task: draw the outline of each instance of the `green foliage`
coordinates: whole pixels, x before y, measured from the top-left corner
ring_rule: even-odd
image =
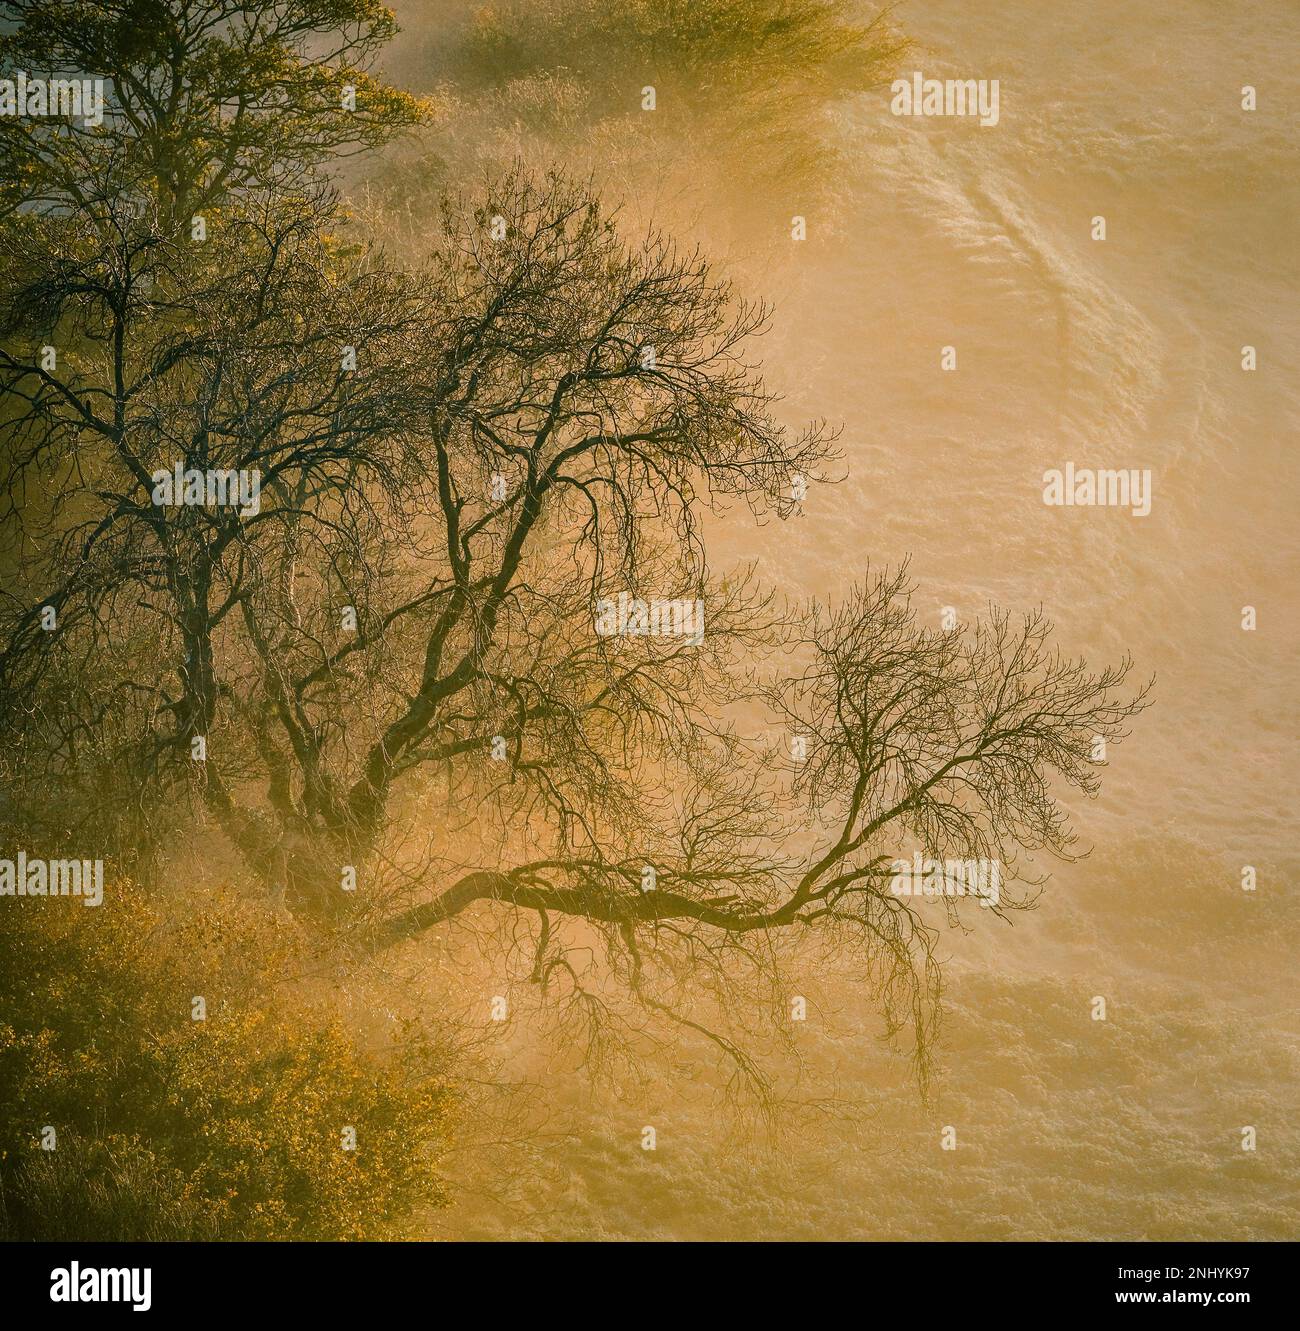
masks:
[[[203,914],[171,919],[133,890],[116,883],[101,907],[89,909],[70,899],[8,899],[0,914],[0,1236],[23,1239],[345,1239],[402,1237],[413,1212],[445,1201],[437,1166],[451,1110],[446,1048],[416,1028],[404,1028],[388,1050],[368,1051],[309,1003],[269,989],[267,977],[292,976],[303,951],[289,924],[230,897],[204,901]],[[207,1002],[207,1020],[192,1019],[192,998],[202,995]],[[57,1130],[57,1150],[40,1149],[44,1126]],[[343,1150],[344,1128],[355,1128],[356,1150]]]

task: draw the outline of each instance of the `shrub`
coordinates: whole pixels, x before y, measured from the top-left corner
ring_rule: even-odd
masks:
[[[203,914],[172,915],[117,883],[99,908],[87,909],[72,899],[6,899],[0,909],[0,1233],[10,1239],[348,1239],[404,1236],[414,1211],[446,1200],[438,1169],[451,1107],[447,1047],[421,1028],[406,1024],[387,1049],[366,1049],[289,983],[305,950],[289,924],[230,896],[204,900]],[[207,1001],[206,1020],[192,1019],[193,997]],[[56,1149],[41,1149],[42,1129],[55,1128]],[[344,1149],[344,1129],[355,1130],[356,1150]]]
[[[630,0],[613,6],[599,0],[497,0],[480,8],[464,40],[464,72],[485,82],[503,82],[556,69],[571,70],[604,94],[626,98],[628,82],[642,69],[651,83],[666,79],[693,93],[730,92],[757,85],[778,83],[826,93],[866,88],[879,78],[887,61],[904,45],[881,21],[859,21],[860,6],[849,0]]]
[[[621,126],[614,140],[639,152],[654,140],[675,162],[689,143],[692,174],[720,163],[724,176],[742,161],[747,175],[771,190],[779,181],[804,190],[840,159],[827,117],[844,98],[888,82],[908,44],[886,12],[873,12],[855,0],[568,0],[493,0],[479,8],[457,40],[431,58],[447,84],[465,98],[446,134],[469,133],[475,154],[496,126],[510,126],[504,147],[528,155],[528,132],[555,134],[560,145],[587,138],[596,125]],[[642,86],[656,87],[656,115],[642,115]],[[475,107],[485,108],[486,123],[474,119]],[[454,128],[468,119],[474,130]]]

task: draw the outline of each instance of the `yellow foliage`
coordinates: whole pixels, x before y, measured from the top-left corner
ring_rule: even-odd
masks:
[[[202,908],[176,919],[119,882],[98,909],[65,900],[12,899],[0,907],[0,1234],[12,1238],[377,1238],[405,1236],[413,1212],[445,1201],[438,1170],[451,1105],[445,1047],[414,1026],[403,1027],[389,1050],[369,1051],[287,985],[304,950],[291,925],[231,896],[203,900]],[[194,1020],[191,1005],[197,995],[206,1000],[206,1020]],[[57,1148],[42,1150],[42,1131],[54,1127]]]

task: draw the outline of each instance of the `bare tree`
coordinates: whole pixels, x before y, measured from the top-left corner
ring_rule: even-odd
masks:
[[[128,854],[159,847],[180,806],[203,804],[265,890],[367,954],[407,942],[450,920],[507,921],[529,978],[590,1018],[608,1009],[574,952],[600,938],[604,965],[644,1010],[697,1029],[753,1081],[762,1075],[732,1036],[691,1016],[681,996],[706,991],[725,1010],[757,975],[774,999],[782,938],[809,935],[858,953],[894,1031],[911,1030],[923,1066],[939,987],[925,904],[890,890],[897,855],[995,859],[1013,869],[1021,849],[1071,853],[1062,789],[1095,793],[1094,740],[1118,741],[1143,698],[1125,689],[1128,663],[1096,673],[1055,653],[1039,616],[934,632],[916,622],[902,573],[874,577],[839,608],[785,608],[744,574],[720,578],[708,567],[701,522],[707,508],[738,504],[787,516],[798,477],[816,483],[836,451],[823,425],[789,431],[749,355],[768,318],[662,235],[627,244],[589,187],[520,170],[444,207],[424,267],[403,272],[349,232],[337,195],[312,172],[312,148],[291,152],[293,188],[262,168],[220,175],[229,153],[165,172],[185,186],[162,196],[119,181],[112,153],[88,157],[78,204],[40,141],[22,153],[36,184],[0,230],[4,496],[13,569],[0,610],[0,711],[16,808],[50,840],[92,835]],[[703,603],[702,633],[601,633],[599,606],[620,596]],[[174,470],[259,475],[257,506],[159,503],[157,478]],[[414,854],[408,834],[435,793],[447,809],[444,834]],[[183,233],[196,189],[216,221],[201,244]],[[746,736],[776,729],[806,746],[803,760]],[[126,113],[112,133],[128,145],[148,136]]]

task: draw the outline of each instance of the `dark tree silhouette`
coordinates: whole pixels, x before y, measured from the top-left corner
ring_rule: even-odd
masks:
[[[1022,849],[1071,853],[1062,789],[1095,792],[1094,739],[1119,740],[1143,697],[1125,689],[1128,663],[1096,673],[1053,652],[1045,622],[993,612],[985,624],[943,633],[918,624],[902,573],[873,576],[843,606],[802,611],[779,606],[747,575],[717,578],[706,560],[703,513],[737,503],[784,518],[836,454],[825,427],[786,428],[748,350],[768,319],[661,235],[628,244],[589,187],[520,170],[444,207],[419,270],[402,271],[359,235],[318,163],[405,128],[418,109],[352,68],[388,31],[382,11],[367,3],[228,6],[222,3],[115,6],[6,4],[23,22],[3,50],[107,67],[118,101],[103,130],[5,128],[2,148],[13,186],[0,235],[6,577],[0,612],[0,685],[11,815],[50,842],[104,845],[141,874],[164,852],[181,809],[204,807],[266,891],[365,954],[412,940],[445,921],[508,922],[532,979],[589,1016],[606,1011],[572,949],[603,938],[605,965],[646,1009],[705,1031],[748,1077],[761,1075],[732,1038],[680,1010],[684,990],[708,991],[723,1008],[755,1004],[742,973],[771,976],[787,934],[856,950],[894,1030],[910,1028],[923,1061],[939,986],[925,904],[889,890],[896,855],[998,859],[1012,871]],[[703,637],[600,634],[596,606],[619,595],[703,602]],[[175,469],[260,476],[257,506],[157,504],[156,475]],[[360,87],[358,119],[331,109],[343,81]],[[414,844],[434,797],[444,809],[433,844]],[[310,37],[334,48],[328,60],[307,59]],[[1004,891],[997,913],[1025,900]]]

